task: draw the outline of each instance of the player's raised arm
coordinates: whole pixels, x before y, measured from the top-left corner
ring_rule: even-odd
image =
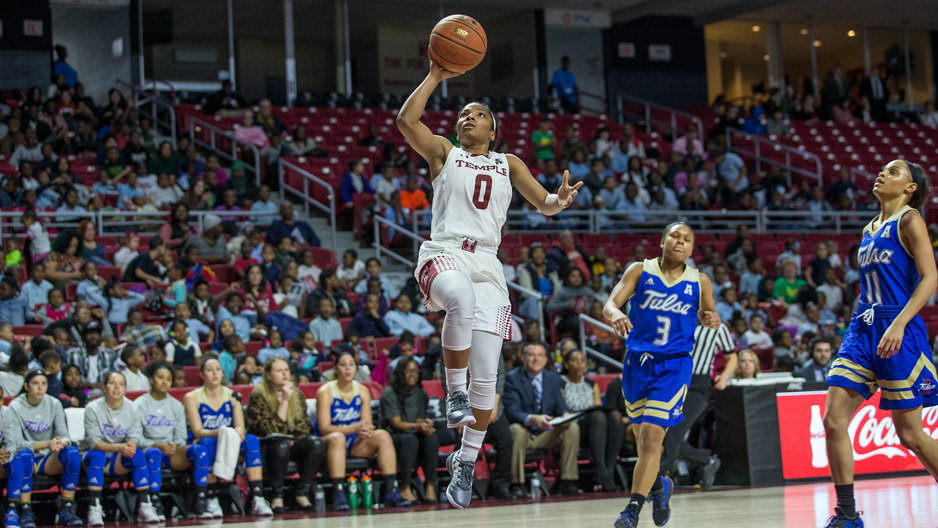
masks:
[[[632,324],[621,308],[634,294],[637,288],[638,282],[642,272],[643,262],[636,262],[631,264],[613,289],[603,309],[603,315],[606,319],[610,320],[615,331],[621,336],[626,336],[632,328]]]
[[[698,319],[700,323],[704,326],[715,329],[719,328],[721,321],[719,316],[715,309],[715,303],[712,288],[712,283],[708,275],[701,273],[699,274],[700,290],[700,305]]]
[[[573,186],[569,185],[569,171],[564,171],[563,183],[558,192],[554,194],[548,193],[540,183],[535,179],[526,165],[513,154],[506,155],[509,165],[511,182],[527,200],[542,213],[549,216],[554,215],[572,205],[579,189],[583,184],[582,180]]]
[[[453,146],[446,138],[433,134],[429,128],[420,121],[428,99],[441,81],[460,75],[442,69],[431,61],[430,66],[430,71],[426,78],[408,98],[401,108],[397,116],[397,124],[400,131],[408,142],[430,165],[430,181],[441,171],[446,158]]]

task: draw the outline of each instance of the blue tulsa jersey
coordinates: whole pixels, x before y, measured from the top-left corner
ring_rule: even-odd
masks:
[[[899,223],[904,214],[915,209],[905,206],[882,223],[877,230],[873,229],[874,220],[864,228],[858,258],[861,274],[860,300],[865,303],[879,305],[903,306],[907,304],[920,281],[920,277],[912,254],[906,249],[901,240],[899,230]]]
[[[630,301],[629,317],[633,327],[627,338],[626,345],[629,352],[650,353],[656,356],[675,356],[692,352],[700,298],[699,271],[687,265],[684,272],[673,284],[665,280],[657,259],[646,259],[635,292]]]

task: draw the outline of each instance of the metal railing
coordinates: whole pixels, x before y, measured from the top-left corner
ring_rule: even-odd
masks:
[[[816,179],[819,186],[823,186],[822,160],[815,154],[756,135],[751,135],[734,128],[726,128],[726,143],[727,151],[734,152],[744,157],[754,158],[756,171],[761,173],[763,164],[779,166],[786,170],[788,186],[792,184],[792,172],[808,177]],[[753,142],[753,150],[749,151],[740,146],[733,146],[732,139],[734,135],[742,136]],[[792,158],[799,158],[814,161],[815,168],[814,172],[792,165]],[[766,151],[784,152],[785,158],[784,162],[772,158],[766,155]]]
[[[758,232],[763,232],[767,211],[725,211],[659,210],[629,213],[603,210],[588,210],[566,211],[551,217],[546,217],[535,211],[509,210],[504,230],[504,234],[516,234],[536,232],[550,233],[568,229],[575,233],[627,232],[657,232],[674,221],[688,221],[697,231],[710,232],[733,232],[738,224],[743,224],[756,228]]]
[[[584,314],[578,314],[578,318],[580,342],[580,349],[586,356],[591,356],[620,370],[623,368],[623,363],[605,354],[589,345],[590,341],[588,340],[585,325],[588,324],[595,326],[615,334],[615,330],[607,324]]]
[[[539,327],[541,340],[545,342],[546,332],[546,324],[544,312],[544,295],[537,291],[525,288],[514,282],[506,281],[506,284],[509,289],[517,292],[522,295],[532,298],[536,300]]]
[[[877,176],[877,174],[867,171],[859,169],[855,167],[851,167],[850,170],[851,181],[857,184],[858,176],[862,177],[867,180],[872,182]]]
[[[287,193],[299,197],[304,205],[306,217],[309,217],[311,205],[327,214],[329,218],[332,244],[332,249],[337,249],[336,216],[336,202],[335,191],[329,183],[291,162],[281,158],[279,161],[278,172],[281,202]],[[284,174],[287,168],[302,177],[302,190],[288,184]],[[326,188],[328,204],[315,199],[311,190],[311,185]]]
[[[623,93],[619,93],[616,97],[616,101],[620,124],[626,122],[625,118],[627,115],[645,126],[645,132],[650,133],[655,131],[652,125],[656,124],[658,128],[671,135],[672,143],[676,140],[681,130],[678,126],[678,116],[688,119],[695,124],[698,130],[698,138],[703,140],[704,136],[703,125],[699,117],[682,111]],[[626,102],[636,103],[643,106],[643,114],[626,113]],[[655,119],[652,115],[652,109],[668,114],[668,120]]]
[[[608,110],[606,99],[601,95],[589,92],[578,91],[579,110],[581,114],[586,114],[590,113],[598,115],[606,114]],[[598,103],[601,108],[597,109],[584,104],[584,98]]]
[[[237,142],[233,131],[226,131],[198,117],[189,117],[189,135],[191,143],[196,146],[210,150],[229,162],[242,161],[245,166],[245,170],[254,173],[256,184],[261,186],[261,164],[263,160],[258,149],[255,145]],[[238,148],[250,150],[254,156],[253,163],[240,159],[238,155]],[[209,142],[203,141],[197,133],[201,133],[203,129],[209,132]],[[223,138],[230,146],[230,151],[223,149],[219,138]]]
[[[146,92],[145,88],[133,86],[125,81],[118,79],[117,84],[131,90],[132,94],[134,107],[138,109],[140,115],[149,117],[154,128],[165,132],[168,136],[174,149],[177,145],[177,138],[176,113],[173,101],[162,96],[157,90],[156,84],[152,84],[152,91]]]
[[[166,211],[151,211],[145,212],[109,210],[61,213],[53,210],[37,211],[37,216],[45,227],[53,227],[57,229],[76,228],[82,220],[87,219],[94,221],[99,235],[121,235],[132,231],[141,234],[147,233],[153,236],[158,236],[158,231],[168,220],[170,213]],[[230,211],[211,211],[190,211],[190,224],[203,229],[205,216],[210,214],[223,217],[238,217],[237,222],[249,222],[253,218],[268,217],[272,220],[280,216],[278,212]],[[0,244],[2,244],[4,234],[12,232],[20,234],[11,236],[18,238],[24,237],[21,211],[1,211],[0,216]],[[64,221],[56,220],[64,217],[69,219]]]
[[[417,229],[418,214],[413,214],[414,230],[408,229],[379,215],[373,216],[374,234],[374,244],[376,258],[380,259],[383,254],[411,268],[417,266],[415,261],[381,245],[381,227],[386,227],[411,239],[414,243],[414,258],[417,254],[417,245],[428,239],[420,235]],[[546,335],[546,322],[544,316],[544,296],[539,292],[525,288],[515,283],[506,281],[507,287],[526,297],[530,297],[536,299],[539,327],[542,341]],[[418,216],[422,216],[429,212],[421,211]]]

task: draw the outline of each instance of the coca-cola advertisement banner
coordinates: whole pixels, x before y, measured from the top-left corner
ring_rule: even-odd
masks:
[[[827,392],[777,393],[777,402],[783,473],[784,479],[795,479],[827,476],[829,473],[823,417],[826,401]],[[880,394],[878,393],[862,404],[849,423],[848,431],[852,442],[856,474],[864,474],[920,470],[925,469],[916,457],[901,445],[889,412],[879,409]],[[923,429],[927,434],[938,440],[938,407],[923,409]]]

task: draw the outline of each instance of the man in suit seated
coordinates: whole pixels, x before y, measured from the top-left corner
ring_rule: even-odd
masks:
[[[511,477],[513,491],[523,494],[525,456],[527,448],[546,449],[560,445],[561,459],[561,494],[580,494],[577,484],[578,479],[577,454],[580,438],[579,425],[573,421],[557,426],[551,426],[548,422],[553,418],[568,415],[561,391],[562,381],[557,373],[545,370],[548,361],[547,348],[543,343],[531,342],[523,348],[522,365],[508,372],[504,394],[505,406],[513,439]]]
[[[792,376],[803,378],[809,381],[816,381],[821,382],[826,381],[832,362],[832,341],[826,338],[816,338],[810,342],[811,359],[802,367],[794,371]]]

